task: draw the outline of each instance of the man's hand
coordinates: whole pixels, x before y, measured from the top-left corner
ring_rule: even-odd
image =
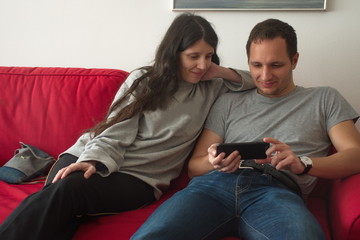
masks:
[[[52,182],[53,183],[59,180],[64,178],[70,174],[71,173],[77,171],[83,171],[84,173],[84,178],[87,179],[94,173],[96,172],[96,170],[95,166],[96,162],[94,161],[88,161],[86,162],[80,162],[71,164],[68,166],[59,170],[54,178]]]
[[[239,166],[241,158],[238,151],[235,151],[225,158],[225,153],[220,153],[217,157],[216,154],[216,148],[217,144],[212,144],[208,149],[208,154],[209,158],[208,158],[210,163],[214,168],[215,169],[221,172],[229,173],[234,172],[239,168]]]
[[[276,139],[272,138],[264,138],[264,142],[270,143],[271,147],[266,151],[266,154],[271,157],[264,159],[260,160],[256,160],[256,163],[262,164],[269,163],[273,166],[278,170],[283,169],[289,170],[294,173],[297,174],[301,174],[304,170],[305,166],[301,163],[299,158],[298,157],[287,144],[283,143],[280,141]]]

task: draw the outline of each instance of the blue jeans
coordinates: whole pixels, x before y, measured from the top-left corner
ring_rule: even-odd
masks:
[[[134,240],[145,239],[158,240],[162,239],[166,240],[203,239],[220,239],[227,236],[235,236],[245,239],[258,239],[300,240],[308,239],[315,240],[326,239],[319,224],[307,208],[302,198],[288,189],[280,182],[270,175],[249,169],[243,169],[233,173],[222,173],[214,170],[205,175],[194,178],[184,190],[178,192],[159,207],[130,239]]]

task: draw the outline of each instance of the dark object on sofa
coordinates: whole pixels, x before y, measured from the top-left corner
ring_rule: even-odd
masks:
[[[39,176],[46,175],[51,166],[55,162],[55,158],[49,155],[37,147],[20,142],[21,148],[17,149],[13,157],[0,168],[0,180],[5,182],[14,184],[18,184],[30,181]]]

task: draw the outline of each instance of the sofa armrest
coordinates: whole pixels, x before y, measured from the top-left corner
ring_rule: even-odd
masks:
[[[360,174],[356,174],[347,178],[333,181],[330,203],[330,218],[333,235],[333,240],[352,240],[359,239],[360,233],[360,187]]]

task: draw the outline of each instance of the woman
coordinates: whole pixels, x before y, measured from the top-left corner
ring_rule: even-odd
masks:
[[[178,176],[185,160],[192,149],[195,141],[199,135],[208,112],[212,104],[219,95],[227,91],[247,89],[253,87],[249,74],[242,71],[240,76],[236,71],[218,66],[219,60],[216,51],[218,40],[217,36],[210,24],[204,18],[190,14],[182,14],[173,21],[158,48],[153,65],[132,72],[119,90],[105,120],[80,137],[72,147],[62,154],[50,173],[46,184],[43,189],[24,200],[4,222],[0,228],[0,239],[71,239],[84,216],[118,213],[127,210],[139,208],[152,202],[159,198],[169,185],[170,181]],[[234,82],[222,81],[223,78]]]

